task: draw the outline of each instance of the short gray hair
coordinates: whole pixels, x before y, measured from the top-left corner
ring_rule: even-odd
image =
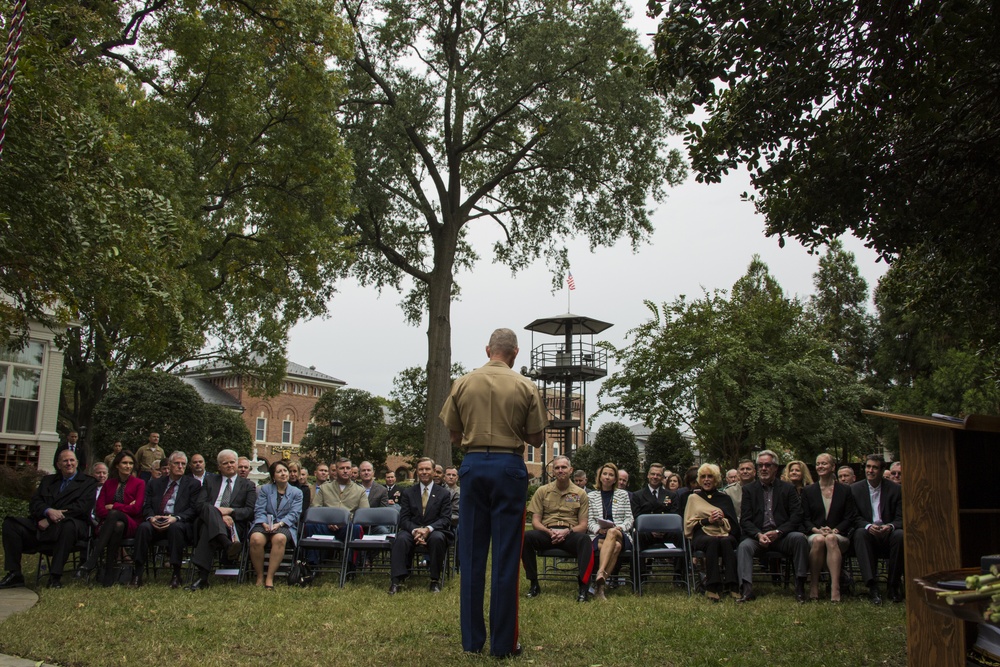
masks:
[[[518,349],[518,343],[516,334],[510,328],[498,328],[492,334],[489,341],[489,346],[492,352],[511,353]]]
[[[173,461],[182,458],[187,463],[188,457],[183,451],[177,450],[172,452],[168,458],[169,461]]]
[[[780,460],[778,455],[774,451],[766,449],[760,452],[759,452],[755,460],[759,462],[759,458],[764,455],[768,455],[772,458],[773,462],[776,466],[780,466]]]
[[[217,458],[217,463],[221,463],[222,459],[225,457],[231,456],[238,461],[239,457],[238,453],[231,449],[223,449],[218,453]]]

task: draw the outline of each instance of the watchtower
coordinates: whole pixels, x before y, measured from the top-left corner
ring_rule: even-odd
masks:
[[[614,325],[593,318],[567,313],[559,316],[537,319],[524,327],[532,333],[531,368],[522,367],[521,372],[535,381],[540,388],[548,410],[550,422],[546,434],[546,443],[559,443],[559,453],[568,455],[582,443],[581,426],[585,424],[586,406],[586,383],[607,376],[607,351],[595,345],[594,336]],[[535,344],[535,333],[560,337],[562,341]],[[546,453],[542,451],[542,478],[546,480]]]

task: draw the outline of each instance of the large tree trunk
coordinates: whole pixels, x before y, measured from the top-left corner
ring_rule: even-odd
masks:
[[[445,467],[452,464],[452,452],[449,433],[439,418],[439,413],[450,390],[450,374],[452,353],[451,342],[451,296],[454,279],[453,273],[455,241],[439,239],[435,248],[436,261],[428,287],[428,340],[427,383],[428,388],[424,454]],[[451,245],[451,251],[441,245]]]

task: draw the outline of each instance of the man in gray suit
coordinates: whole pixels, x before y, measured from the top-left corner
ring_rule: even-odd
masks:
[[[373,464],[368,461],[363,461],[359,466],[359,480],[366,496],[367,496],[369,507],[388,507],[389,496],[386,488],[374,480],[374,471]],[[389,534],[395,531],[392,526],[373,526],[370,532],[373,534]]]

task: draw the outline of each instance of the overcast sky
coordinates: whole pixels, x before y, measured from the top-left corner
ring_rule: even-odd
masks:
[[[761,256],[788,295],[807,296],[813,292],[812,276],[819,260],[791,239],[780,249],[776,239],[763,236],[763,219],[739,195],[750,188],[746,174],[732,174],[719,185],[697,184],[693,178],[669,192],[668,199],[656,208],[652,218],[656,232],[634,255],[628,242],[591,253],[584,238],[567,243],[576,289],[571,294],[571,312],[609,322],[615,325],[595,339],[623,345],[628,331],[649,318],[643,301],[668,302],[683,294],[696,299],[704,289],[728,289],[745,271],[755,252]],[[401,294],[391,291],[379,292],[343,282],[338,295],[329,304],[329,317],[302,323],[291,331],[288,359],[345,381],[348,386],[388,397],[394,375],[408,366],[424,365],[426,358],[426,320],[419,328],[407,325],[398,306]],[[484,347],[493,328],[507,326],[518,332],[521,353],[514,368],[529,364],[532,337],[523,327],[538,318],[567,313],[567,289],[552,294],[549,269],[540,263],[512,277],[508,269],[493,263],[488,251],[500,230],[481,227],[471,237],[482,258],[473,272],[457,276],[463,295],[452,307],[453,359],[471,370],[486,361]],[[871,291],[887,267],[857,239],[843,238],[846,249],[853,252]],[[645,1],[631,0],[637,17],[632,20],[646,44],[656,24],[644,16]],[[588,413],[596,409],[597,383],[589,383],[587,392]],[[535,335],[534,346],[560,340],[546,335]],[[595,424],[617,419],[604,415]]]

